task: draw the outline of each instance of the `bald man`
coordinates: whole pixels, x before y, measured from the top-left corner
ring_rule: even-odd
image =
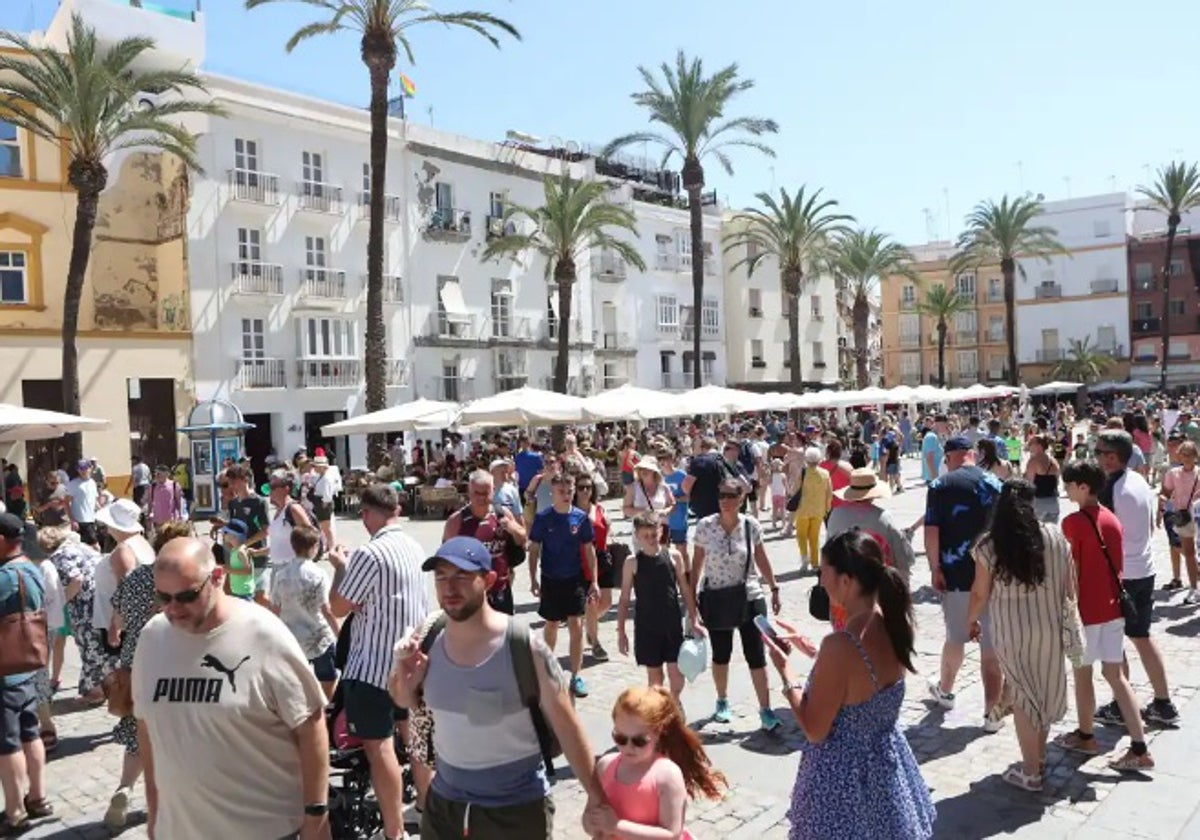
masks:
[[[153,566],[155,596],[162,609],[142,630],[133,663],[132,682],[140,751],[144,761],[150,838],[203,837],[326,840],[331,837],[326,810],[328,787],[328,737],[323,715],[325,696],[292,632],[270,611],[227,595],[222,586],[225,570],[217,566],[207,543],[194,538],[179,538],[164,545]]]

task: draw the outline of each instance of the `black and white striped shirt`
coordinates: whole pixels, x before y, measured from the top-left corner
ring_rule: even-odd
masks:
[[[343,678],[367,683],[385,690],[394,646],[407,628],[415,628],[421,625],[428,611],[428,601],[422,566],[425,556],[418,543],[402,531],[398,524],[379,529],[368,543],[357,549],[350,558],[346,576],[339,586],[340,595],[357,607],[351,630],[350,646]]]

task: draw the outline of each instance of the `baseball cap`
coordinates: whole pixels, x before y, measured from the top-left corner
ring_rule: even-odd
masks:
[[[236,519],[228,523],[221,529],[222,533],[227,533],[235,536],[244,541],[249,537],[249,528],[246,522]]]
[[[76,465],[77,471],[81,471],[83,470],[92,468],[92,461],[85,459],[80,459]]]
[[[509,459],[503,458],[498,458],[490,462],[489,471],[492,471],[502,467],[510,466],[512,463]]]
[[[946,441],[943,452],[948,453],[960,451],[969,451],[971,447],[970,441],[964,436],[953,436]]]
[[[12,513],[4,512],[0,514],[0,538],[8,540],[22,539],[24,535],[24,522],[18,517]]]
[[[423,571],[432,571],[440,561],[445,561],[465,571],[472,572],[488,572],[492,570],[492,556],[483,543],[473,537],[457,536],[443,543],[434,555],[425,561],[422,567]]]

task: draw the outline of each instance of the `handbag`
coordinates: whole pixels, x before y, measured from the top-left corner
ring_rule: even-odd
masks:
[[[26,597],[25,578],[18,569],[14,569],[17,579],[20,611],[0,617],[0,676],[8,676],[32,672],[47,666],[49,649],[47,638],[47,623],[44,609],[32,610],[26,608],[28,601]]]
[[[1092,525],[1105,557],[1110,572],[1117,587],[1119,607],[1123,618],[1128,621],[1136,617],[1137,611],[1136,606],[1116,571],[1106,543],[1098,526],[1097,520],[1085,512],[1084,515]]]
[[[801,501],[807,469],[805,467],[802,471],[801,479],[796,490],[788,499],[786,505],[786,510],[791,513],[795,513],[797,511]]]
[[[134,707],[132,695],[132,689],[131,668],[117,667],[102,679],[102,687],[107,703],[107,709],[110,714],[119,718],[132,716]]]
[[[699,595],[699,609],[704,625],[710,629],[721,630],[731,630],[739,628],[748,620],[750,612],[746,584],[751,560],[753,555],[750,532],[750,522],[745,520],[745,534],[747,557],[741,582],[732,586],[709,590],[707,583]]]
[[[1192,523],[1193,519],[1191,512],[1191,506],[1195,499],[1195,495],[1197,487],[1200,483],[1200,471],[1197,471],[1194,477],[1192,492],[1189,495],[1189,500],[1184,509],[1168,512],[1163,515],[1163,519],[1169,523],[1173,528],[1177,528],[1184,527]]]
[[[811,589],[809,595],[809,611],[811,616],[819,621],[826,622],[831,619],[831,603],[827,592],[822,585],[818,582]]]

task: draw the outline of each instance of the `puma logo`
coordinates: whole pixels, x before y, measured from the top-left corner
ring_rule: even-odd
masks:
[[[201,667],[209,668],[225,675],[228,679],[232,690],[236,693],[236,687],[235,676],[236,672],[244,663],[250,659],[250,655],[244,656],[232,669],[226,666],[212,654],[207,654],[202,658]]]

